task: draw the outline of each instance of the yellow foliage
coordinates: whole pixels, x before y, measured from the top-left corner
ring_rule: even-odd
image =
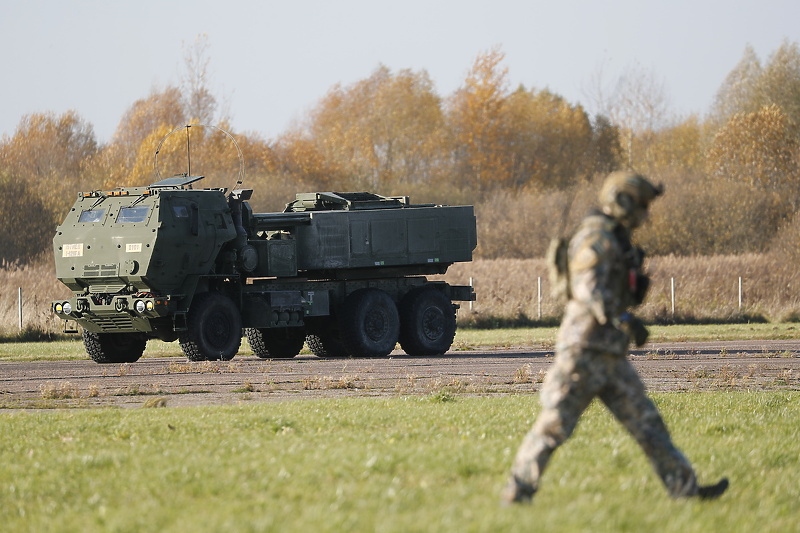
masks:
[[[706,157],[707,171],[712,175],[746,183],[753,187],[777,189],[787,186],[794,187],[800,177],[800,172],[798,168],[797,154],[800,147],[800,130],[796,124],[790,120],[780,108],[774,105],[768,105],[753,113],[740,113],[733,115],[726,125],[721,128],[716,135]]]
[[[485,184],[508,184],[511,180],[512,162],[503,156],[503,110],[508,95],[507,68],[499,67],[505,56],[499,49],[495,48],[477,57],[465,80],[464,86],[453,95],[449,105],[448,122],[452,132],[458,177],[463,184],[481,190]]]
[[[53,212],[45,203],[40,196],[35,194],[26,181],[0,175],[0,218],[3,222],[3,230],[0,234],[0,265],[28,262],[41,255],[44,250],[48,250],[54,234],[56,224]]]
[[[335,178],[339,188],[345,187],[373,189],[398,182],[409,183],[418,182],[429,177],[430,161],[439,154],[440,137],[443,119],[439,100],[426,73],[414,73],[406,69],[394,74],[381,65],[371,76],[348,87],[335,86],[321,101],[313,112],[305,132],[291,132],[278,141],[281,146],[288,149],[287,155],[307,157],[308,161],[285,162],[314,181],[326,182]]]
[[[696,115],[692,115],[675,125],[656,132],[648,132],[648,143],[641,143],[641,139],[637,137],[633,142],[637,144],[644,144],[642,148],[637,147],[633,150],[638,153],[643,153],[638,169],[646,173],[657,172],[662,172],[668,169],[680,169],[684,171],[702,171],[705,164],[705,148],[707,135],[705,126]]]

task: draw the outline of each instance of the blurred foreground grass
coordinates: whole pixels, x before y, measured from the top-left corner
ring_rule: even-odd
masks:
[[[715,392],[654,394],[677,443],[695,465],[701,482],[714,482],[724,474],[731,479],[731,489],[719,501],[671,500],[634,442],[597,402],[588,410],[572,439],[554,456],[537,499],[531,506],[501,508],[498,497],[513,455],[539,407],[530,395],[481,398],[440,393],[435,396],[294,401],[218,407],[0,412],[0,520],[5,531],[399,531],[616,531],[713,532],[797,530],[796,502],[800,500],[800,429],[800,392]]]

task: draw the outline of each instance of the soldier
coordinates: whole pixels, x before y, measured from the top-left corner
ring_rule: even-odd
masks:
[[[664,191],[662,186],[655,187],[642,176],[626,172],[615,172],[608,176],[600,191],[600,210],[595,210],[586,217],[569,243],[568,252],[568,301],[557,339],[555,360],[543,383],[540,395],[542,411],[521,444],[512,467],[510,479],[502,494],[504,502],[529,502],[539,487],[540,478],[552,454],[572,433],[580,416],[594,398],[598,397],[638,442],[672,497],[718,498],[727,488],[728,480],[724,478],[714,485],[699,486],[691,464],[672,443],[668,430],[656,407],[646,394],[644,384],[627,358],[627,346],[632,339],[638,347],[645,343],[648,333],[642,322],[627,311],[643,301],[650,280],[642,271],[643,252],[630,243],[630,232],[645,221],[649,204]]]

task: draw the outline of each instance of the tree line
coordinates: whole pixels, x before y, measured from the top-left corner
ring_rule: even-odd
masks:
[[[649,73],[633,70],[622,76],[609,96],[596,95],[601,113],[591,116],[580,103],[571,103],[552,91],[512,85],[499,47],[479,54],[456,92],[443,98],[426,72],[377,67],[366,79],[332,87],[303,119],[273,140],[234,130],[208,86],[207,41],[199,40],[186,56],[182,84],[159,89],[129,106],[109,143],[98,143],[91,126],[74,111],[35,113],[22,117],[15,132],[0,139],[0,215],[6,230],[0,237],[0,260],[5,264],[24,263],[47,257],[53,232],[79,191],[143,185],[186,170],[186,140],[182,134],[168,137],[155,160],[154,151],[166,134],[185,124],[209,123],[232,132],[244,156],[245,187],[254,188],[253,207],[261,211],[281,210],[296,192],[366,190],[388,195],[401,194],[423,203],[475,203],[479,227],[478,257],[540,257],[553,234],[568,232],[591,205],[602,177],[614,169],[633,169],[667,185],[667,195],[653,206],[652,221],[641,234],[642,244],[656,254],[733,254],[781,249],[790,254],[800,243],[800,218],[795,217],[800,191],[800,46],[787,40],[763,62],[749,46],[720,86],[713,105],[704,116],[670,117],[662,88]],[[205,186],[231,186],[240,168],[236,147],[216,128],[190,128],[192,171],[206,175]]]

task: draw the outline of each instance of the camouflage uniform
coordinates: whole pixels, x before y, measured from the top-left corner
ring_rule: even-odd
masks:
[[[640,322],[627,314],[627,309],[641,302],[643,291],[636,291],[633,285],[648,282],[641,272],[641,253],[630,245],[629,231],[642,220],[627,224],[621,223],[622,216],[610,216],[604,207],[604,212],[596,211],[584,220],[569,244],[570,297],[557,339],[555,360],[543,383],[540,395],[542,410],[532,428],[522,442],[511,470],[512,475],[502,497],[508,501],[528,501],[538,488],[540,478],[552,454],[572,433],[580,416],[597,396],[638,442],[673,498],[698,495],[696,476],[689,462],[673,444],[668,431],[656,407],[646,394],[644,384],[627,358],[627,349],[632,333],[642,345],[647,333]],[[653,195],[644,202],[644,207],[662,191],[653,187]]]

